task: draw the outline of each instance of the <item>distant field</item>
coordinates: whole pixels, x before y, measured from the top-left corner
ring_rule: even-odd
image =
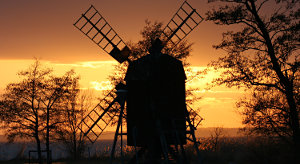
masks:
[[[21,157],[21,156],[27,158],[29,150],[34,150],[36,149],[35,144],[36,143],[28,140],[20,139],[19,139],[14,143],[7,143],[7,141],[4,135],[0,135],[0,160],[9,160]],[[86,156],[90,155],[91,156],[96,156],[104,152],[105,151],[109,151],[113,141],[112,141],[114,136],[114,132],[105,132],[94,145],[90,144],[88,144],[88,151],[90,152],[86,152]],[[62,145],[54,144],[52,144],[53,155],[53,159],[56,159],[65,158],[68,156],[64,149]],[[210,137],[214,130],[214,128],[199,128],[196,132],[196,136],[199,138],[205,138]],[[223,134],[226,136],[231,137],[239,136],[237,128],[224,128]],[[126,145],[126,138],[124,138],[125,142]]]
[[[195,133],[197,137],[210,137],[213,132],[215,128],[214,127],[211,127],[207,128],[198,128]],[[223,132],[224,135],[230,137],[238,137],[243,135],[239,133],[239,128],[223,128],[224,131]],[[110,131],[106,132],[104,132],[99,139],[102,140],[112,140],[114,136],[114,132]],[[5,142],[7,141],[4,135],[0,135],[0,142]]]
[[[197,137],[211,137],[211,134],[213,134],[215,129],[215,127],[210,127],[208,128],[198,128],[195,133]],[[222,134],[227,137],[238,137],[243,136],[243,134],[239,132],[239,128],[222,128],[223,130]]]

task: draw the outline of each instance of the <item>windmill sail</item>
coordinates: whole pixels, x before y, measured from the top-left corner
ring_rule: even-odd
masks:
[[[88,37],[101,48],[106,52],[111,55],[114,59],[121,63],[127,60],[130,53],[130,51],[128,47],[127,47],[125,43],[115,31],[108,23],[101,14],[97,11],[93,5],[91,5],[91,6],[73,25]]]
[[[119,113],[118,114],[119,105],[117,101],[117,94],[115,93],[115,89],[108,93],[106,97],[102,99],[98,105],[86,115],[80,123],[78,127],[89,140],[93,143],[97,140],[97,139],[103,132],[106,128]]]
[[[162,35],[162,40],[164,40],[168,43],[170,41],[173,46],[171,47],[174,47],[182,40],[194,29],[203,21],[203,19],[191,5],[186,1],[185,1],[171,19],[164,29]]]
[[[188,105],[187,106],[187,116],[186,123],[187,135],[188,133],[187,138],[188,140],[193,141],[192,134],[193,136],[194,132],[198,126],[199,126],[203,119],[197,112]]]

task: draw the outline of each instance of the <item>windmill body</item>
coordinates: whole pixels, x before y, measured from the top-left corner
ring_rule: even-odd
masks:
[[[166,54],[162,54],[159,50],[151,53],[131,63],[128,68],[125,79],[128,91],[127,100],[127,135],[128,145],[134,146],[134,138],[137,146],[147,146],[151,140],[155,140],[159,135],[157,121],[160,124],[161,130],[170,132],[166,136],[166,140],[168,144],[174,144],[176,139],[174,134],[175,130],[181,134],[180,139],[182,143],[186,143],[185,134],[186,125],[185,114],[186,109],[185,94],[185,80],[186,78],[182,63],[173,57]]]

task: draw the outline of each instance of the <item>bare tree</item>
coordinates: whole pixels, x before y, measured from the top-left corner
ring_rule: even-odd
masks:
[[[222,127],[218,127],[214,128],[213,132],[211,132],[211,136],[210,138],[212,145],[213,152],[214,150],[215,152],[219,150],[221,139],[222,141],[222,137],[224,137],[224,128]]]
[[[19,75],[22,79],[22,81],[17,83],[12,83],[7,86],[5,92],[1,97],[0,110],[0,119],[3,125],[2,127],[6,132],[9,141],[13,142],[16,137],[20,137],[32,139],[36,140],[39,163],[42,163],[41,154],[41,141],[45,133],[49,135],[48,129],[60,123],[60,112],[55,108],[58,102],[65,98],[69,94],[68,92],[69,88],[77,78],[72,71],[67,73],[61,77],[52,76],[52,70],[47,68],[43,68],[37,59],[35,63],[26,70],[19,73]]]
[[[80,130],[80,126],[82,126],[81,121],[90,109],[92,107],[93,101],[93,96],[91,91],[89,90],[80,90],[78,86],[79,85],[73,85],[73,88],[71,92],[71,98],[67,99],[61,104],[61,108],[63,112],[65,117],[63,118],[64,122],[64,123],[56,127],[56,130],[53,135],[55,140],[63,143],[65,146],[67,150],[72,157],[75,160],[81,157],[86,147],[86,143],[83,135],[84,135],[82,131]]]
[[[249,126],[251,131],[262,134],[269,134],[282,136],[289,140],[289,134],[297,148],[300,144],[299,111],[299,47],[299,31],[300,5],[298,0],[220,0],[217,4],[221,6],[216,9],[213,9],[206,14],[207,16],[206,20],[212,21],[216,24],[221,25],[236,25],[236,31],[230,31],[223,33],[223,39],[220,44],[213,46],[217,49],[224,49],[228,54],[216,61],[210,65],[222,72],[221,77],[215,80],[215,84],[220,85],[224,84],[229,87],[245,87],[253,92],[251,99],[245,99],[238,103],[238,106],[244,108],[244,123]],[[211,3],[218,0],[210,0]]]

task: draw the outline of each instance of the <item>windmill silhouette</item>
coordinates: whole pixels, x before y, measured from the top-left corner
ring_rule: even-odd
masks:
[[[181,62],[173,57],[161,53],[167,44],[173,48],[189,34],[203,19],[187,1],[184,2],[163,30],[162,35],[152,40],[149,50],[150,54],[134,61],[129,60],[131,52],[126,44],[93,5],[74,23],[74,26],[87,36],[97,45],[120,63],[127,61],[129,64],[125,78],[126,84],[120,83],[103,98],[98,105],[84,117],[80,124],[80,129],[89,140],[94,143],[107,127],[113,122],[117,121],[117,126],[111,152],[111,163],[114,156],[116,144],[119,136],[121,137],[121,157],[122,155],[123,136],[127,135],[127,145],[134,146],[136,153],[135,158],[132,159],[131,163],[138,163],[141,156],[147,152],[148,160],[152,163],[160,163],[161,160],[168,164],[173,161],[177,163],[186,163],[186,159],[184,151],[184,146],[188,140],[193,143],[199,158],[200,156],[194,131],[202,119],[193,109],[186,105],[185,98],[185,73]],[[127,132],[123,132],[123,120],[126,107]]]

